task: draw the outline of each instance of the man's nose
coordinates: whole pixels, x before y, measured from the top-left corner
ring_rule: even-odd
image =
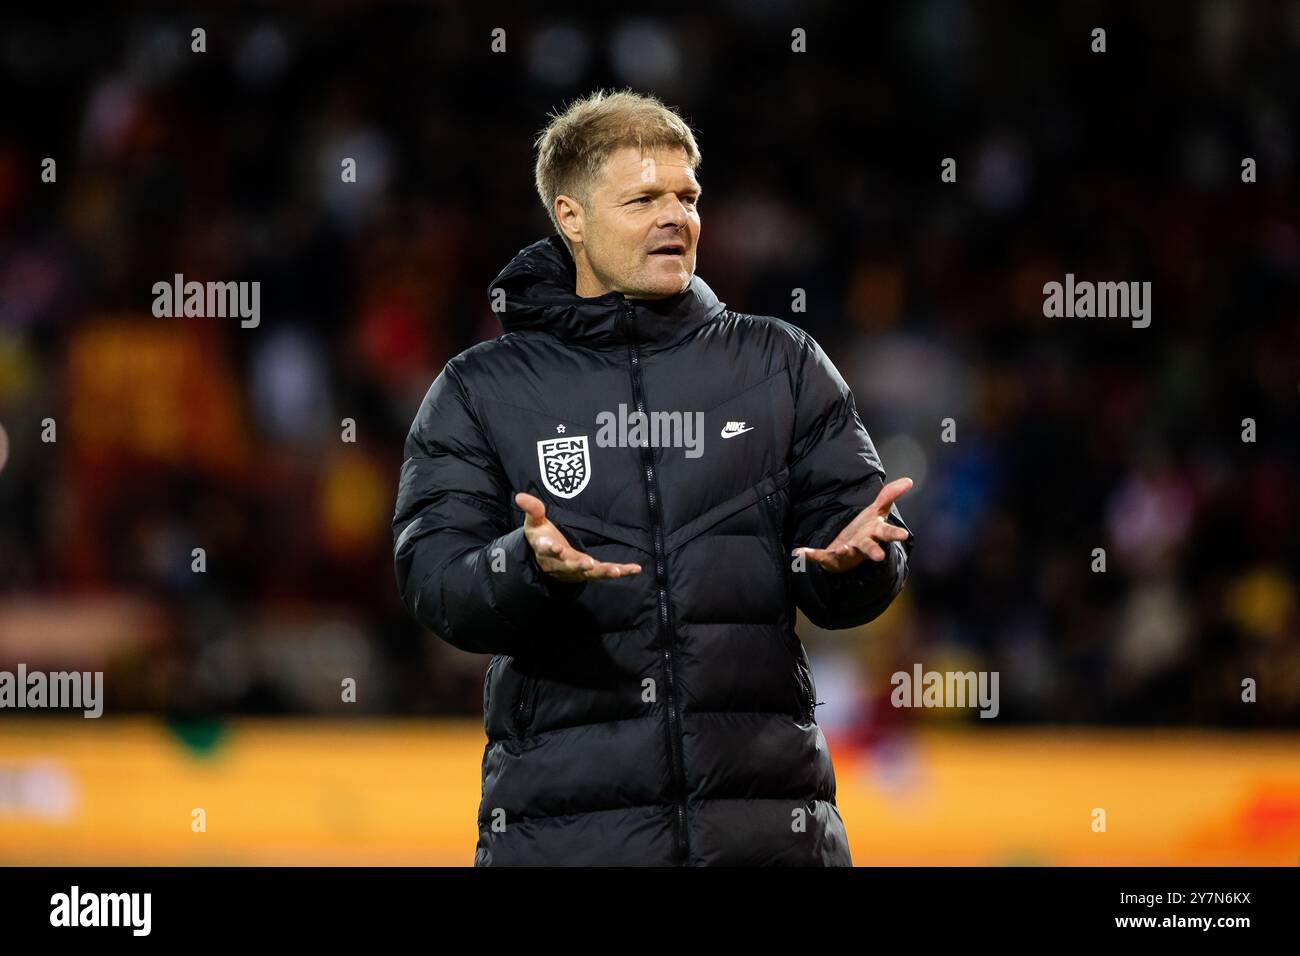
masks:
[[[661,225],[674,224],[680,227],[686,224],[688,216],[686,208],[679,198],[675,196],[671,196],[661,217]]]

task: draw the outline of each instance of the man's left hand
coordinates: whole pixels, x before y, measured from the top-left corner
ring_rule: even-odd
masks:
[[[865,508],[846,525],[825,549],[802,547],[794,549],[794,555],[803,554],[829,572],[842,573],[855,568],[867,558],[877,562],[883,561],[887,555],[885,548],[889,542],[907,540],[909,532],[887,522],[892,503],[913,487],[913,480],[907,477],[901,477],[884,486],[873,503]]]

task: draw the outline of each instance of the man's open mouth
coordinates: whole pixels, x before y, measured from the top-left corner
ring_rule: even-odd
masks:
[[[681,243],[668,243],[651,250],[650,255],[659,255],[680,256],[685,254],[685,246]]]

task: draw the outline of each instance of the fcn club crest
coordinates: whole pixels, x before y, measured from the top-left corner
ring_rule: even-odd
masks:
[[[547,490],[558,497],[569,499],[582,492],[589,482],[591,470],[587,435],[560,437],[540,440],[537,444],[542,483]]]

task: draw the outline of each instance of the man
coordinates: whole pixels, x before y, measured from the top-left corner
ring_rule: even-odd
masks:
[[[852,865],[807,656],[793,629],[797,608],[825,629],[857,626],[880,615],[903,586],[913,541],[893,502],[912,485],[906,477],[889,482],[844,381],[814,340],[789,322],[730,311],[694,272],[700,234],[699,149],[686,122],[651,96],[597,93],[557,115],[537,141],[536,187],[558,233],[520,251],[488,288],[507,334],[455,356],[430,388],[407,437],[394,523],[396,569],[403,600],[416,618],[457,648],[492,655],[483,688],[486,733],[475,865]],[[651,441],[647,421],[675,425],[678,442]],[[687,448],[691,422],[704,425]]]

